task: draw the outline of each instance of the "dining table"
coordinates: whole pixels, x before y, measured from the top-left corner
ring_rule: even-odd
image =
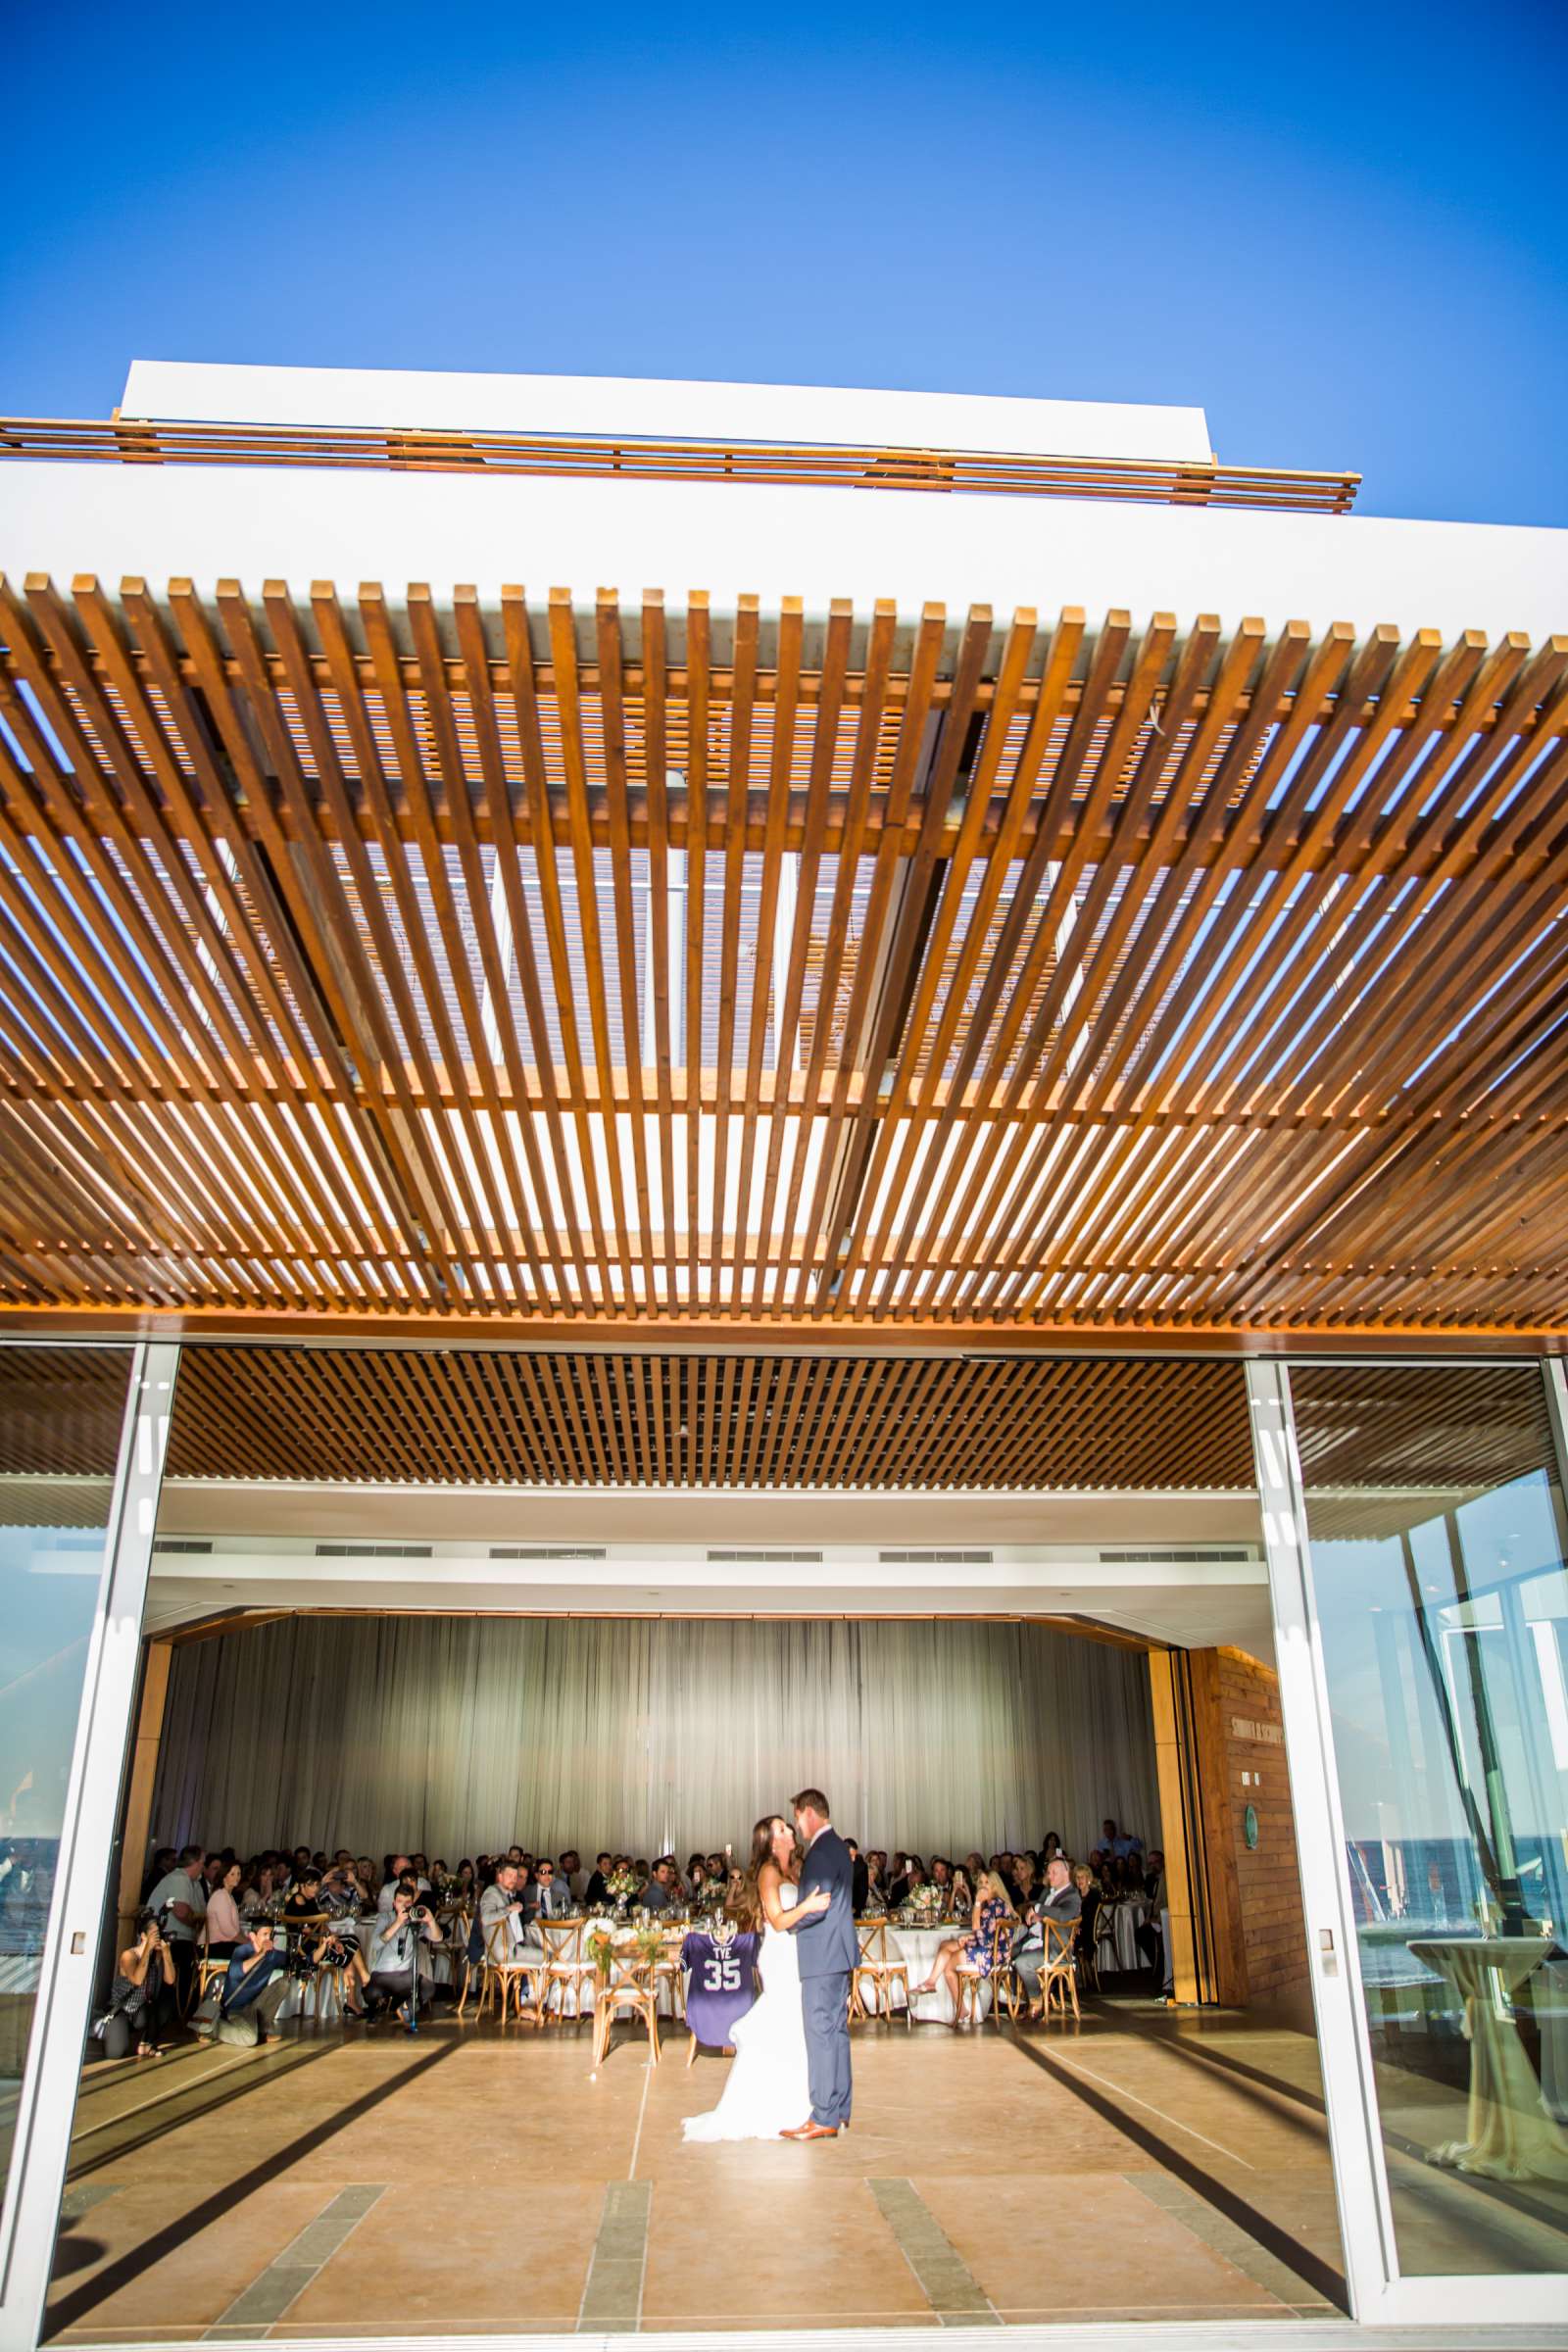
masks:
[[[1432,2163],[1496,2180],[1568,2181],[1568,2132],[1554,2120],[1520,2036],[1513,2005],[1533,1976],[1549,1958],[1553,1947],[1541,1936],[1469,1936],[1411,1938],[1410,1954],[1445,1979],[1459,2009],[1470,2055],[1465,2137],[1432,2146],[1427,2152]]]

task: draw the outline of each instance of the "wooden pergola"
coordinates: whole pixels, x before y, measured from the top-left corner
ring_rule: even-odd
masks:
[[[200,1336],[456,1339],[577,1347],[923,1350],[1561,1344],[1568,1318],[1568,643],[1203,617],[872,611],[644,594],[264,586],[31,578],[0,588],[0,1319],[13,1335],[164,1328]]]

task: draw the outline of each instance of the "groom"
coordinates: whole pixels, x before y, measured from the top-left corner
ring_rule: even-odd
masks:
[[[848,1847],[831,1827],[828,1801],[819,1789],[808,1788],[792,1799],[793,1816],[805,1856],[799,1889],[800,1899],[822,1889],[831,1897],[826,1909],[804,1921],[795,1932],[807,2043],[811,2117],[781,2136],[803,2140],[831,2137],[850,2127],[852,2081],[848,2013],[850,1979],[859,1955],[852,1909],[853,1862]]]

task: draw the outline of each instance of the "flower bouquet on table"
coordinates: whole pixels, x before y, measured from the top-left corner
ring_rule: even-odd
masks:
[[[940,1924],[946,1911],[948,1898],[945,1888],[928,1882],[910,1890],[900,1907],[898,1917],[911,1927],[926,1927]]]
[[[642,1882],[635,1870],[626,1865],[612,1871],[607,1879],[607,1888],[614,1903],[617,1916],[623,1919],[633,1898],[641,1891]]]

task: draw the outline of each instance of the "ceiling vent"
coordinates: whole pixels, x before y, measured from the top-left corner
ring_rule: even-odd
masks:
[[[491,1545],[488,1552],[489,1559],[496,1560],[604,1560],[608,1556],[606,1546]]]
[[[153,1547],[155,1554],[211,1555],[215,1549],[213,1540],[181,1539],[164,1539],[156,1540]]]
[[[315,1547],[315,1555],[318,1557],[349,1558],[365,1558],[381,1557],[429,1559],[434,1555],[431,1544],[343,1544],[318,1543]]]
[[[881,1549],[878,1556],[882,1564],[989,1565],[994,1563],[994,1552],[989,1549]]]
[[[1248,1563],[1254,1555],[1246,1548],[1184,1548],[1177,1549],[1101,1549],[1097,1555],[1102,1564],[1143,1564]]]
[[[709,1549],[707,1556],[709,1563],[749,1563],[822,1564],[823,1552],[812,1549]]]

